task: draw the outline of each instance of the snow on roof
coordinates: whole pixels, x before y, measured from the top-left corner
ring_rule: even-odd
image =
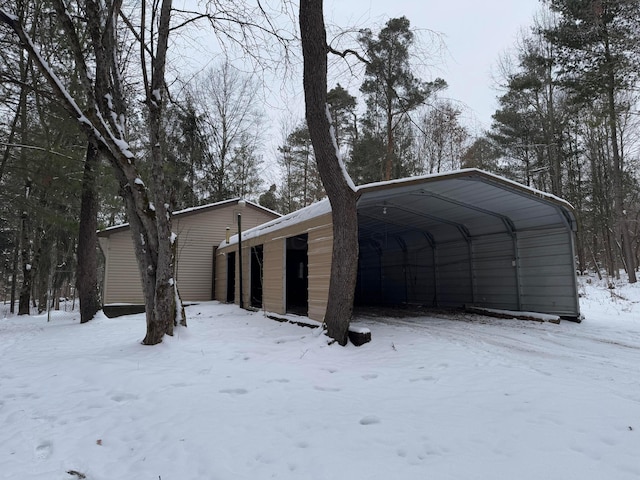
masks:
[[[331,212],[331,207],[328,199],[324,199],[306,207],[291,213],[242,232],[242,238],[245,240],[277,230],[281,229],[287,226],[294,225],[320,216],[327,213]],[[229,242],[223,241],[218,248],[237,243],[238,239],[237,234],[230,237]]]
[[[474,168],[468,168],[432,174],[391,180],[371,183],[363,185],[357,187],[357,192],[362,194],[369,190],[380,189],[389,186],[389,187],[397,185],[416,183],[423,181],[442,179],[459,176],[470,175],[484,176],[503,184],[508,185],[514,188],[525,191],[535,196],[541,197],[554,202],[562,204],[573,210],[575,209],[570,203],[563,199],[554,195],[522,184],[493,173]]]
[[[188,208],[176,211],[173,212],[173,216],[189,215],[201,211],[219,207],[229,204],[237,203],[244,199],[239,197],[231,199]],[[112,226],[99,230],[100,234],[104,235],[115,230],[125,229],[129,227],[129,223],[124,223],[122,224]],[[281,214],[260,205],[251,201],[245,200],[246,204],[277,216],[281,216]]]
[[[485,177],[498,183],[562,205],[573,210],[572,204],[556,196],[521,184],[498,175],[474,168],[470,168],[438,173],[371,183],[356,187],[356,191],[360,196],[370,191],[390,189],[406,185],[418,184],[427,182],[467,176]],[[242,232],[243,241],[252,238],[283,228],[300,223],[330,212],[331,208],[328,198],[302,209],[248,230]],[[237,234],[230,237],[228,242],[224,241],[220,244],[220,248],[237,243],[238,239]]]

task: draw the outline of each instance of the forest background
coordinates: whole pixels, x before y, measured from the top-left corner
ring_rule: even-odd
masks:
[[[576,246],[578,270],[616,277],[623,268],[633,283],[640,253],[638,71],[640,60],[640,7],[632,0],[555,0],[543,2],[508,52],[496,59],[493,78],[498,104],[488,127],[482,129],[465,104],[449,96],[440,66],[446,54],[446,39],[432,31],[413,29],[411,18],[399,16],[368,25],[330,27],[332,85],[329,96],[338,146],[355,184],[476,167],[565,198],[575,206],[581,223]],[[171,23],[176,44],[169,48],[165,89],[168,100],[162,113],[161,138],[170,211],[237,197],[253,200],[279,213],[289,213],[324,198],[299,94],[275,120],[291,85],[302,82],[295,5],[281,1],[268,7],[243,1],[230,8],[223,2],[205,2],[199,10],[174,7]],[[45,311],[48,301],[75,295],[82,193],[88,156],[86,135],[66,112],[29,56],[17,46],[19,39],[3,25],[0,34],[0,301],[12,301],[19,297]],[[135,29],[136,6],[124,7],[118,49],[127,115],[125,136],[142,178],[152,177],[152,158],[141,75],[135,67],[139,60],[136,32],[145,30],[151,38],[158,33],[152,26]],[[77,65],[49,1],[0,1],[0,7],[18,18],[69,92],[78,91]],[[96,222],[99,228],[128,221],[120,194],[122,189],[104,158],[98,162],[95,189],[97,200]],[[196,58],[203,37],[216,42],[219,56],[206,59],[206,69],[185,68],[185,61]],[[81,23],[86,12],[68,6],[71,21]]]

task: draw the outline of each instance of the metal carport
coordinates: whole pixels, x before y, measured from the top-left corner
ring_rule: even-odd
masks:
[[[563,200],[480,170],[469,169],[456,172],[367,185],[359,188],[358,210],[360,255],[356,305],[418,305],[430,307],[459,307],[466,306],[547,313],[569,318],[580,317],[574,260],[574,235],[577,225],[573,207]]]

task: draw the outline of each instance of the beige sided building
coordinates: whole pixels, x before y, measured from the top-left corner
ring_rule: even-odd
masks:
[[[239,203],[239,198],[174,212],[172,229],[178,235],[177,244],[177,266],[176,278],[182,299],[188,302],[212,300],[214,291],[213,278],[216,247],[226,238],[227,228],[233,234],[237,233],[237,218],[240,213],[243,228],[251,228],[279,217],[280,215],[252,202]],[[144,301],[139,271],[135,256],[130,230],[128,224],[103,229],[98,233],[100,245],[105,257],[104,288],[103,305],[124,304],[143,305]]]
[[[474,307],[505,310],[546,313],[573,319],[580,319],[574,255],[574,239],[577,223],[572,206],[559,198],[478,169],[467,169],[449,173],[403,179],[358,187],[359,258],[351,259],[359,264],[355,306],[376,307],[414,306],[440,308]],[[322,322],[326,308],[330,275],[333,229],[329,202],[325,201],[242,232],[242,275],[239,268],[237,235],[217,248],[215,264],[215,300],[240,303],[240,276],[242,280],[243,306],[258,308],[277,314],[295,313]]]

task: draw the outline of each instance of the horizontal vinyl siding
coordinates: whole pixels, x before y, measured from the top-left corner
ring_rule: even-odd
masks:
[[[276,239],[264,243],[263,258],[264,265],[263,278],[263,304],[266,311],[281,314],[285,314],[284,297],[284,281],[283,274],[284,266],[285,244],[284,239]],[[260,244],[252,242],[252,244]]]
[[[325,313],[331,264],[332,232],[331,214],[329,213],[261,235],[250,238],[242,242],[244,250],[248,252],[252,246],[263,245],[263,260],[264,264],[263,279],[263,306],[267,311],[279,314],[286,313],[285,293],[284,288],[285,256],[285,247],[287,238],[304,234],[308,234],[309,277],[308,292],[309,307],[308,312],[308,317],[321,321]],[[244,258],[243,270],[245,278],[250,279],[250,270],[249,253]],[[220,254],[237,250],[237,244],[232,244],[221,249]],[[226,281],[226,263],[218,269],[218,275],[224,278],[222,282]],[[224,289],[217,278],[219,287],[215,289],[220,292]],[[216,298],[222,298],[221,293],[216,293]],[[249,288],[249,282],[246,282],[245,289]]]
[[[227,288],[227,279],[226,275],[227,267],[227,255],[216,251],[215,268],[215,278],[214,282],[215,288],[215,294],[214,296],[215,300],[222,302],[226,302]]]
[[[213,250],[226,236],[227,226],[232,234],[237,233],[237,214],[242,213],[242,230],[252,228],[273,219],[275,215],[253,207],[239,208],[235,202],[215,208],[198,210],[192,213],[174,216],[172,229],[177,235],[176,281],[183,301],[203,301],[212,299]],[[144,303],[140,279],[129,227],[105,236],[101,244],[108,244],[108,251],[106,255],[105,282],[105,296],[104,303]],[[225,273],[221,283],[222,289],[216,292],[215,299],[226,299],[226,262],[223,267]]]
[[[110,236],[107,243],[108,247],[106,275],[105,282],[106,286],[104,304],[123,303],[144,304],[144,299],[138,266],[134,251],[130,230],[115,233]]]
[[[223,208],[207,211],[182,218],[176,217],[173,229],[178,235],[177,268],[177,281],[182,299],[186,301],[202,301],[211,299],[212,285],[213,248],[219,245],[226,237],[227,226],[234,235],[237,231],[237,213],[241,213],[243,230],[251,228],[274,218],[254,209],[239,209],[235,204]],[[246,254],[242,261],[248,261]],[[243,282],[246,290],[247,282]]]
[[[308,234],[308,314],[309,318],[319,321],[323,321],[325,315],[328,298],[328,293],[331,271],[332,256],[333,234],[332,223],[313,228]],[[358,259],[353,259],[354,263]]]

